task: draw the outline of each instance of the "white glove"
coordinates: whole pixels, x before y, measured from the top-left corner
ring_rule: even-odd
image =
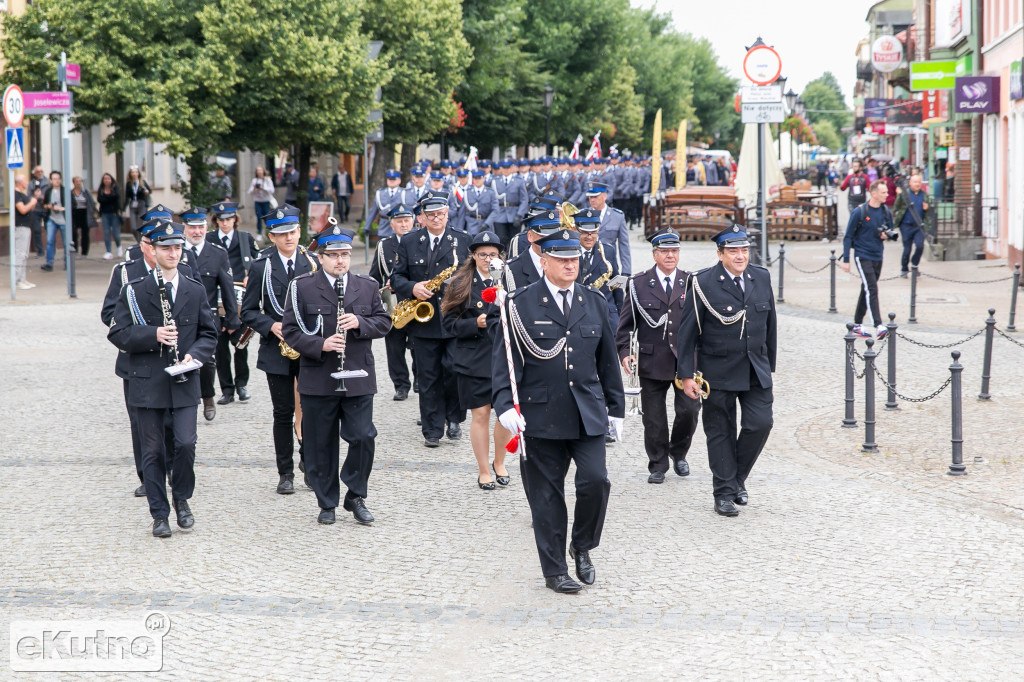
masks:
[[[515,408],[507,410],[498,417],[499,423],[507,430],[514,435],[521,433],[525,430],[525,421],[522,415],[517,412]]]
[[[624,419],[622,418],[608,416],[608,421],[612,434],[618,442],[622,442],[624,426]]]

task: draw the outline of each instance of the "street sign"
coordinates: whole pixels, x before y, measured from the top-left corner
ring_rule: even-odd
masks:
[[[4,94],[3,103],[4,117],[9,127],[19,127],[22,123],[25,113],[24,106],[23,93],[19,86],[11,84],[7,87]]]
[[[72,113],[72,92],[24,92],[24,113],[30,115],[59,115]]]
[[[774,103],[781,103],[783,98],[782,90],[781,86],[775,85],[769,85],[767,86],[745,86],[741,88],[741,96],[743,104]]]
[[[367,134],[366,139],[367,142],[382,142],[384,138],[383,133],[383,125],[379,124],[374,130]]]
[[[911,91],[917,91],[944,89],[951,89],[955,86],[956,68],[956,60],[935,60],[929,61],[911,62],[909,66]]]
[[[743,102],[741,109],[741,122],[745,124],[750,123],[783,123],[785,120],[785,106],[781,103],[751,103]]]
[[[747,52],[743,62],[743,72],[748,79],[757,85],[768,85],[776,81],[781,73],[781,58],[775,50],[767,45],[761,44],[753,47]]]
[[[7,165],[8,169],[11,170],[24,167],[24,128],[20,127],[9,127],[5,129],[6,133]]]

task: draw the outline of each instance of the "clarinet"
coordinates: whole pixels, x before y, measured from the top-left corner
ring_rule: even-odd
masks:
[[[338,334],[344,334],[341,324],[341,317],[345,314],[344,305],[344,300],[345,296],[342,284],[342,279],[343,275],[339,275],[335,282],[335,289],[337,296],[337,326],[336,330]],[[345,352],[343,347],[338,353],[339,357],[338,362],[338,373],[342,372],[345,359]],[[347,391],[343,378],[339,378],[335,391],[338,392],[343,392]]]
[[[167,293],[164,279],[161,270],[159,266],[155,266],[154,271],[159,293],[164,327],[177,327],[172,317],[171,306]],[[174,365],[181,363],[176,339],[172,346]],[[182,373],[175,377],[176,383],[183,383],[187,382],[187,377]]]

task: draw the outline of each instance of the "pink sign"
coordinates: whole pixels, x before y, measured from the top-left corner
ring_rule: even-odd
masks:
[[[66,63],[66,80],[67,84],[76,86],[81,84],[81,66],[78,64]]]
[[[24,92],[24,105],[25,114],[32,115],[52,115],[72,113],[72,94],[68,92]]]

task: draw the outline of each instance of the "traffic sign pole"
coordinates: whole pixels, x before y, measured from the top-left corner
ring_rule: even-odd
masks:
[[[11,301],[16,299],[16,255],[15,251],[16,215],[14,188],[14,167],[8,164],[9,212],[9,241]],[[20,127],[24,117],[24,110],[23,95],[19,86],[12,84],[6,88],[3,98],[3,113],[9,128],[16,128]],[[22,143],[21,150],[23,156],[24,148]],[[13,139],[18,140],[16,132]]]
[[[63,197],[65,224],[65,237],[64,241],[67,276],[67,285],[69,298],[77,298],[76,287],[75,258],[71,248],[73,237],[71,202],[71,180],[72,154],[70,136],[70,114],[64,114],[61,118],[61,130],[63,146]],[[61,88],[62,93],[67,91],[67,83],[63,77],[66,73],[66,54],[61,52],[61,73],[62,77]]]
[[[9,204],[9,236],[10,270],[11,300],[16,300],[16,277],[15,230],[16,214],[14,182],[14,169],[8,169]]]

